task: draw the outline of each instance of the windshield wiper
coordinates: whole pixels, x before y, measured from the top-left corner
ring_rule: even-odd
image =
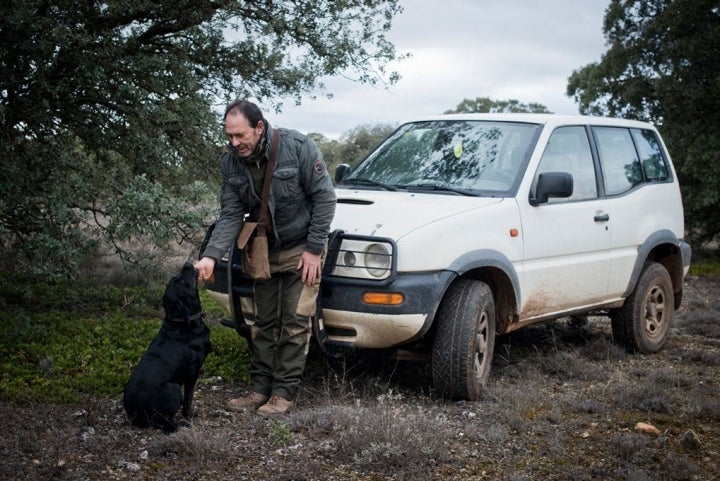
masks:
[[[409,190],[429,190],[434,191],[449,192],[465,196],[478,196],[480,195],[472,191],[461,189],[445,186],[434,184],[411,184],[413,185],[402,186]]]
[[[342,181],[342,184],[347,185],[364,185],[380,187],[386,190],[391,191],[395,191],[399,190],[395,186],[388,184],[365,178],[350,178]]]

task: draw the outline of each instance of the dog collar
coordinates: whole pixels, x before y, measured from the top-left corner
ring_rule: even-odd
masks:
[[[202,311],[198,313],[191,316],[187,318],[177,318],[171,319],[171,321],[176,322],[191,322],[203,319],[205,315],[206,314]]]

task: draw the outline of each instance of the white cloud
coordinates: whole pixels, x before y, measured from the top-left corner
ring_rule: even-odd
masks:
[[[282,113],[266,112],[269,122],[307,132],[319,132],[331,138],[335,138],[360,124],[397,123],[415,116],[439,113],[453,108],[465,98],[488,97],[495,100],[516,99],[524,103],[539,102],[555,113],[577,113],[577,108],[565,93],[568,78],[574,70],[599,59],[606,49],[602,32],[602,22],[608,0],[446,0],[402,0],[404,12],[393,21],[393,30],[387,35],[399,51],[412,53],[411,59],[391,65],[403,78],[389,89],[358,84],[343,78],[326,79],[327,90],[334,94],[330,100],[319,95],[317,100],[305,100],[300,107],[286,103]]]

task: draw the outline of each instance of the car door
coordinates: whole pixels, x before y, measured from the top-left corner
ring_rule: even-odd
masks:
[[[534,176],[533,187],[537,182],[538,174],[546,172],[569,172],[573,178],[573,192],[568,198],[550,198],[548,202],[532,206],[528,197],[517,197],[521,215],[524,250],[524,258],[521,269],[521,306],[520,321],[541,318],[602,302],[606,297],[610,267],[608,250],[610,242],[606,201],[599,196],[595,162],[592,154],[586,126],[560,126],[551,133]]]
[[[657,135],[652,130],[635,128],[604,126],[594,126],[593,131],[603,176],[603,187],[608,199],[608,212],[612,219],[610,252],[611,266],[609,285],[610,294],[619,299],[626,293],[638,256],[639,247],[654,234],[669,228],[674,232],[683,232],[682,217],[682,203],[677,183],[673,182],[673,172]]]

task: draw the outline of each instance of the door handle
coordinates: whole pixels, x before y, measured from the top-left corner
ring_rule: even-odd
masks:
[[[594,217],[594,221],[597,222],[605,222],[609,221],[609,214],[600,212],[598,212]]]

